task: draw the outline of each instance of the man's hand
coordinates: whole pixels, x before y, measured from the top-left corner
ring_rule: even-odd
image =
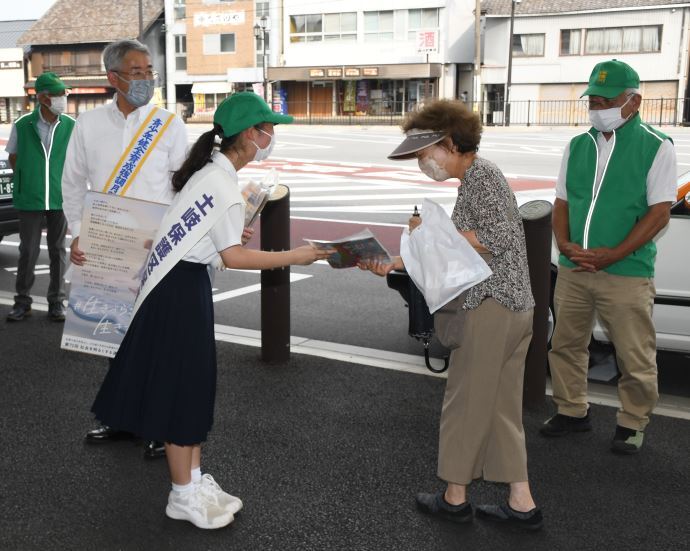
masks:
[[[588,271],[595,272],[603,269],[620,260],[619,256],[615,253],[614,249],[603,247],[589,249],[583,249],[570,257],[570,260],[577,264],[582,269],[575,269],[578,271]]]
[[[596,271],[595,265],[591,263],[589,252],[576,243],[567,241],[569,242],[558,243],[558,248],[562,254],[563,254],[570,260],[577,265],[576,271],[588,271],[592,272]]]
[[[72,242],[70,248],[70,260],[74,265],[82,266],[86,260],[84,252],[78,248],[79,237],[75,237]]]

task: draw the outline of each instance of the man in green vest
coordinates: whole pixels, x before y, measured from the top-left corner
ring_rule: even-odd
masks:
[[[67,225],[62,208],[61,180],[67,146],[75,123],[74,119],[64,114],[67,105],[66,86],[54,73],[47,72],[37,77],[35,86],[37,103],[36,109],[15,121],[6,148],[14,172],[13,185],[13,203],[19,214],[19,258],[17,271],[15,304],[7,317],[7,321],[20,321],[31,314],[32,299],[30,294],[35,278],[34,270],[40,250],[41,233],[44,222],[47,229],[47,243],[50,262],[50,280],[47,294],[49,319],[60,322],[65,320],[63,300],[65,299],[64,276],[66,262],[65,241]]]
[[[595,318],[599,318],[614,343],[621,376],[617,385],[621,404],[611,448],[615,453],[632,454],[639,452],[650,415],[658,399],[656,353],[656,334],[652,319],[655,290],[653,280],[656,249],[653,239],[668,223],[672,204],[676,195],[676,158],[672,142],[667,136],[643,122],[639,114],[641,99],[638,74],[625,62],[612,60],[596,64],[584,95],[588,96],[592,128],[572,139],[565,150],[557,185],[553,216],[553,230],[560,253],[559,270],[554,297],[556,324],[549,355],[554,401],[559,411],[539,429],[545,437],[592,430],[587,400],[588,347]]]

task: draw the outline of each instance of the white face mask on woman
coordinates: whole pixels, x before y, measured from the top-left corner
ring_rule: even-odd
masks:
[[[418,164],[421,171],[430,178],[436,181],[446,181],[451,175],[432,158],[419,158]]]
[[[267,159],[271,154],[275,144],[275,135],[270,134],[259,128],[259,131],[269,136],[270,141],[267,147],[261,148],[257,143],[252,141],[257,149],[253,160],[259,162]]]
[[[633,95],[630,95],[626,101],[622,106],[598,110],[589,109],[589,116],[590,122],[595,129],[601,132],[610,132],[619,128],[629,119],[632,114],[625,118],[622,115],[622,108],[629,102]]]

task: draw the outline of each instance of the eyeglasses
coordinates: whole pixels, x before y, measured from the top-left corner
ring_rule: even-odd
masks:
[[[152,71],[150,70],[146,71],[136,70],[130,72],[112,71],[116,73],[131,80],[154,80],[158,79],[159,75],[158,71]]]

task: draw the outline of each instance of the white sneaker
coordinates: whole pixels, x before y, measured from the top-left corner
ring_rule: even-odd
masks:
[[[198,487],[204,499],[231,513],[233,515],[238,513],[243,507],[242,501],[237,497],[231,495],[223,491],[219,485],[210,474],[204,474],[198,484]]]
[[[233,514],[229,511],[206,499],[202,494],[197,486],[192,491],[182,494],[172,491],[170,492],[166,509],[166,515],[173,519],[182,520],[186,520],[198,527],[204,529],[215,529],[224,527],[231,523],[234,519]]]

